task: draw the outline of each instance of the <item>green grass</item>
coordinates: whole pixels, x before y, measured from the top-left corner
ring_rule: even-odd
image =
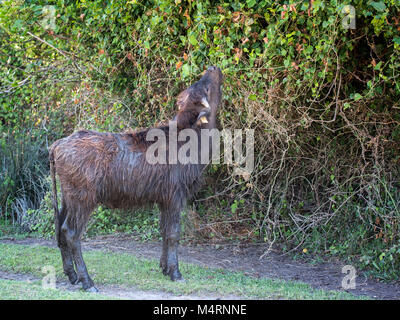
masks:
[[[189,264],[181,263],[180,269],[186,279],[184,283],[171,281],[161,273],[158,264],[158,260],[152,259],[140,259],[128,254],[97,251],[83,252],[89,271],[95,283],[106,285],[119,285],[125,287],[135,287],[142,290],[160,290],[178,295],[183,294],[206,295],[210,293],[222,295],[235,295],[247,298],[272,299],[361,299],[345,292],[317,290],[306,284],[298,282],[288,282],[280,280],[258,279],[245,275],[240,272],[232,272],[221,269],[211,269]],[[5,244],[0,244],[0,270],[31,274],[39,277],[44,276],[41,271],[43,266],[55,266],[57,279],[67,280],[63,274],[60,254],[58,249],[46,247]]]
[[[29,282],[0,279],[0,300],[88,300],[111,299],[115,299],[113,298],[102,295],[84,292],[67,291],[63,290],[48,288],[49,289],[43,288],[39,282],[27,283]]]

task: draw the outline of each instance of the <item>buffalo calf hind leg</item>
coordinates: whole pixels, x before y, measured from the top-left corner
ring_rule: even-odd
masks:
[[[59,248],[60,248],[63,266],[64,273],[68,278],[71,284],[78,284],[78,278],[76,273],[74,269],[72,254],[67,242],[65,235],[65,232],[61,229],[61,225],[64,223],[67,213],[65,204],[60,211],[59,221],[59,225],[56,226],[57,230],[56,229],[57,243]]]
[[[82,283],[82,288],[87,291],[92,292],[98,292],[98,290],[94,285],[94,283],[88,274],[86,266],[82,256],[80,239],[75,239],[73,243],[73,247],[72,250],[73,256],[75,263],[76,269],[78,276],[79,281]]]
[[[68,246],[65,240],[61,240],[62,239],[61,237],[59,247],[61,252],[63,267],[64,273],[68,278],[71,284],[77,284],[78,282],[78,277],[74,269],[72,255],[71,251]]]
[[[75,265],[78,281],[82,283],[82,288],[87,291],[94,292],[98,291],[89,275],[84,261],[82,256],[80,238],[81,234],[81,230],[77,230],[73,228],[65,221],[62,227],[63,232],[65,233],[69,249],[70,248]]]

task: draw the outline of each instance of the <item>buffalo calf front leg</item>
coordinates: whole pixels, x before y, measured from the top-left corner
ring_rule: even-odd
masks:
[[[184,280],[179,270],[178,255],[178,250],[180,235],[180,210],[173,210],[169,209],[167,210],[161,210],[161,214],[160,221],[161,231],[163,239],[163,244],[162,253],[160,261],[160,266],[162,269],[164,275],[169,275],[172,281]]]

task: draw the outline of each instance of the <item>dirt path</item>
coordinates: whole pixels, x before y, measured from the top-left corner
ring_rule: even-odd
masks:
[[[256,245],[239,246],[235,245],[222,245],[217,249],[213,246],[206,245],[190,246],[181,245],[179,251],[179,257],[180,261],[209,267],[220,268],[233,271],[241,271],[250,276],[305,282],[318,289],[343,291],[342,282],[344,275],[341,268],[345,265],[338,262],[312,264],[296,261],[273,250],[270,254],[260,260],[259,258],[264,252],[262,246]],[[84,240],[82,244],[83,250],[108,250],[128,253],[138,257],[159,259],[161,252],[161,242],[143,243],[136,241],[131,237],[126,235],[117,235],[115,236],[105,236]],[[357,272],[356,289],[346,290],[356,295],[364,295],[376,299],[400,299],[400,283],[394,283],[388,284],[367,278]],[[130,299],[236,299],[241,297],[220,297],[174,296],[161,292],[141,292],[142,298],[138,298],[138,293],[126,289],[108,286],[104,288],[100,287],[103,294]],[[1,242],[8,243],[51,246],[56,247],[55,242],[50,240],[29,238],[21,240],[1,240]]]

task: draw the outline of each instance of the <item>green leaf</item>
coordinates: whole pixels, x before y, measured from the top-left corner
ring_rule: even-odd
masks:
[[[246,3],[247,1],[247,5],[250,9],[251,8],[258,2],[255,0],[247,0]]]
[[[13,27],[18,29],[22,27],[23,25],[23,21],[19,19],[15,20],[15,21],[13,25]]]
[[[285,68],[288,68],[290,64],[291,61],[289,56],[288,58],[284,60],[284,64]]]
[[[308,46],[307,47],[304,51],[305,54],[310,55],[314,50],[313,46],[310,45]]]
[[[380,12],[384,11],[386,8],[386,7],[385,3],[381,1],[379,2],[371,1],[370,4],[375,9]]]
[[[356,102],[357,101],[363,98],[361,94],[357,93],[355,93],[353,98]]]
[[[376,65],[374,68],[374,70],[380,70],[382,63],[382,61],[381,61],[377,64]]]
[[[198,40],[197,39],[196,34],[192,33],[189,36],[189,42],[194,46],[196,46],[198,44]]]
[[[185,78],[189,76],[190,72],[190,68],[188,64],[184,64],[182,67],[182,76]]]
[[[238,205],[236,200],[231,206],[231,211],[234,215],[236,211],[237,209],[237,207]]]

